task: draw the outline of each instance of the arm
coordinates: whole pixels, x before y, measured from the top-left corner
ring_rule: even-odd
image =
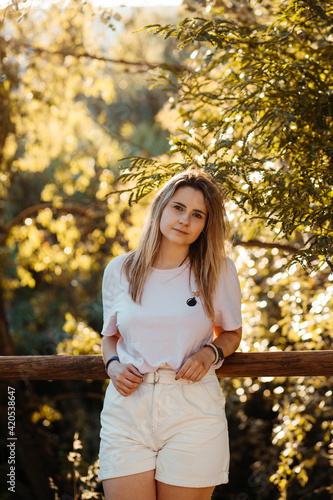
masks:
[[[215,359],[215,352],[212,347],[207,346],[202,348],[187,359],[176,375],[176,380],[182,378],[196,382],[200,381],[208,371]],[[216,337],[213,343],[218,347],[222,348],[225,357],[231,355],[238,347],[240,343],[242,333],[242,329],[241,327],[233,331],[226,331],[221,327],[214,327]]]
[[[239,347],[242,335],[242,327],[239,328],[233,331],[225,331],[222,327],[218,327],[214,326],[214,330],[216,337],[213,342],[217,347],[221,347],[223,351],[225,357],[229,356],[234,353],[237,349]]]
[[[137,388],[143,379],[143,376],[136,367],[130,364],[123,364],[116,360],[114,360],[109,364],[107,372],[114,386],[119,393],[125,397],[131,395]],[[102,349],[104,362],[106,363],[109,358],[118,354],[116,348],[118,340],[120,336],[119,332],[113,336],[104,336],[102,342]]]
[[[103,336],[102,341],[102,352],[105,365],[109,358],[113,356],[117,356],[117,352],[116,347],[119,337],[119,333],[115,335],[111,336]],[[111,365],[113,362],[117,362],[112,360]]]

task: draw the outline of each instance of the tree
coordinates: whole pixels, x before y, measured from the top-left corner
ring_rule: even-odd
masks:
[[[126,195],[119,197],[110,195],[119,158],[126,154],[149,153],[158,154],[166,150],[165,132],[157,125],[153,126],[154,116],[165,99],[161,92],[155,92],[153,101],[146,99],[149,84],[144,82],[129,94],[123,83],[128,79],[127,67],[146,70],[148,62],[140,58],[139,45],[130,53],[129,46],[124,53],[117,47],[117,35],[113,31],[115,19],[110,11],[95,12],[88,4],[77,10],[78,4],[64,9],[55,5],[25,12],[11,8],[3,9],[0,14],[1,80],[0,127],[1,133],[0,192],[0,347],[2,355],[71,353],[76,354],[100,353],[101,340],[99,333],[102,321],[101,284],[103,271],[109,259],[134,247],[140,235],[140,226],[146,211],[146,202],[129,210]],[[63,384],[52,385],[47,383],[16,384],[16,395],[19,406],[16,423],[21,431],[17,460],[17,494],[23,498],[50,498],[49,476],[62,492],[71,485],[66,478],[67,456],[75,431],[79,430],[85,441],[85,463],[90,452],[95,458],[97,444],[96,434],[99,406],[104,388],[101,383]],[[1,428],[5,429],[7,410],[7,384],[1,394]],[[160,43],[150,49],[147,57],[154,59],[154,50],[163,57],[159,50]],[[9,494],[4,480],[2,496]],[[1,437],[5,448],[6,431]],[[83,395],[89,389],[90,396],[85,399]],[[6,464],[2,469],[7,474]]]
[[[332,269],[332,208],[333,177],[332,158],[332,35],[333,3],[307,0],[275,2],[227,2],[215,0],[204,2],[187,2],[192,17],[186,17],[177,25],[152,25],[144,27],[148,32],[177,40],[183,67],[157,71],[154,81],[169,95],[169,101],[159,115],[161,123],[171,132],[169,158],[136,156],[128,159],[121,180],[134,182],[129,201],[135,202],[159,187],[171,176],[193,165],[203,168],[215,176],[229,196],[228,210],[232,224],[234,252],[242,283],[244,328],[241,350],[331,349],[332,319],[329,311],[333,304]],[[332,493],[328,461],[332,408],[328,399],[333,392],[329,380],[298,379],[276,380],[223,380],[222,387],[231,396],[230,419],[236,430],[232,437],[238,444],[232,459],[238,463],[238,471],[251,469],[252,475],[238,473],[236,492],[244,498],[275,498],[276,490],[269,488],[270,480],[279,488],[279,498],[327,498]],[[273,447],[268,447],[264,439],[252,439],[255,430],[267,438],[271,431]],[[256,449],[246,464],[243,458],[250,453],[243,440],[253,442]],[[223,488],[223,498],[234,498],[231,489]],[[272,429],[268,423],[269,411],[274,419]],[[244,439],[237,439],[241,429]]]
[[[148,31],[166,38],[177,37],[179,49],[185,51],[189,56],[183,69],[165,71],[156,77],[157,82],[172,95],[168,106],[179,116],[177,132],[171,140],[170,161],[137,158],[131,160],[131,173],[124,174],[123,179],[136,179],[135,199],[139,199],[153,188],[157,187],[175,172],[195,164],[211,172],[225,186],[231,198],[245,213],[262,220],[265,225],[275,230],[278,236],[293,240],[297,232],[299,238],[292,261],[314,268],[329,265],[333,268],[331,260],[333,244],[332,219],[333,154],[332,143],[333,84],[332,75],[333,46],[331,33],[333,6],[332,1],[293,0],[281,2],[239,2],[207,1],[205,10],[200,2],[192,2],[196,17],[183,19],[178,26],[148,25]]]
[[[108,43],[96,50],[96,34],[90,31],[96,19],[108,28],[97,33],[113,33],[114,16],[108,11],[95,12],[82,1],[72,2],[71,8],[31,11],[22,5],[6,12],[1,33],[2,66],[1,121],[3,156],[0,171],[3,203],[1,210],[1,277],[7,321],[1,323],[17,353],[99,353],[101,320],[100,285],[104,266],[110,258],[135,246],[146,207],[135,204],[129,207],[123,192],[119,198],[110,190],[132,190],[132,202],[160,186],[168,177],[192,164],[203,166],[221,181],[229,196],[228,211],[233,233],[234,255],[242,285],[244,328],[243,350],[331,349],[333,293],[332,278],[322,238],[330,238],[331,176],[329,98],[331,79],[329,53],[331,49],[330,2],[237,2],[217,0],[208,3],[191,1],[180,25],[154,26],[149,29],[168,37],[166,41],[141,33],[140,44],[132,30],[155,20],[137,18],[122,39],[123,49]],[[214,499],[235,500],[272,500],[276,498],[323,500],[330,496],[329,446],[332,423],[332,383],[327,379],[300,378],[290,379],[225,379],[220,382],[229,399],[227,408],[232,447],[230,485],[215,489]],[[80,488],[87,497],[96,491],[96,463],[89,467],[86,475],[81,476],[95,449],[101,386],[89,384],[89,399],[81,396],[87,389],[72,383],[52,385],[46,382],[33,385],[42,397],[37,398],[29,383],[27,400],[33,402],[22,410],[49,439],[61,468],[53,477],[61,496],[69,466],[64,461],[75,431],[79,430],[84,447],[81,453],[77,434],[69,459],[73,462],[75,482],[80,475]],[[121,177],[116,169],[119,156],[134,156],[132,163],[127,159]],[[320,123],[318,99],[326,103],[324,119]],[[304,260],[314,269],[309,273],[296,263]],[[296,153],[303,154],[306,161],[303,171]],[[158,86],[148,92],[149,83],[143,73]],[[169,156],[164,139],[171,133]],[[311,167],[310,141],[316,153]],[[323,220],[319,221],[317,208],[322,207]],[[181,48],[177,57],[174,50],[176,43]],[[292,145],[287,137],[300,138]],[[297,193],[297,179],[304,189]],[[306,113],[312,103],[314,113]],[[320,128],[313,124],[316,115]]]
[[[157,153],[166,148],[165,132],[158,126],[152,127],[153,119],[164,98],[161,93],[156,92],[153,100],[145,99],[149,83],[140,82],[140,87],[126,88],[128,76],[124,69],[132,62],[135,67],[146,69],[146,62],[132,51],[133,61],[124,62],[123,54],[119,48],[113,48],[113,58],[100,53],[112,27],[112,15],[104,11],[98,14],[86,4],[79,14],[75,7],[62,10],[55,6],[30,12],[24,20],[18,23],[20,12],[7,12],[3,19],[2,51],[3,78],[2,87],[7,96],[2,102],[4,109],[0,130],[7,130],[3,143],[3,159],[0,167],[2,208],[0,223],[0,232],[2,284],[6,299],[14,308],[11,323],[12,329],[20,332],[16,344],[16,352],[24,352],[26,348],[23,342],[27,325],[19,324],[20,314],[16,314],[14,297],[16,292],[26,294],[31,288],[35,301],[39,289],[43,290],[35,320],[29,319],[30,326],[34,324],[33,335],[28,338],[30,352],[36,337],[36,329],[43,330],[55,350],[61,338],[56,331],[64,319],[65,310],[60,314],[54,309],[53,328],[49,333],[42,319],[51,317],[45,288],[65,290],[71,297],[70,303],[76,308],[81,304],[81,316],[87,320],[92,311],[83,313],[82,302],[89,301],[88,296],[96,296],[98,288],[87,289],[87,283],[93,283],[91,272],[99,274],[108,258],[134,246],[140,231],[133,227],[132,217],[139,219],[144,215],[144,207],[129,211],[125,195],[119,198],[109,195],[116,176],[117,163],[120,157],[138,152]],[[96,39],[94,30],[105,20],[110,26],[100,31],[100,49],[90,50]],[[101,326],[99,320],[94,325],[97,330]]]

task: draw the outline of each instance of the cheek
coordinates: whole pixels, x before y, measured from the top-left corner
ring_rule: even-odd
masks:
[[[170,223],[169,218],[170,220],[170,218],[167,212],[165,210],[162,214],[160,222],[160,231],[163,233],[164,230],[167,229],[167,228]]]
[[[195,237],[193,242],[197,240],[200,236],[203,231],[204,231],[205,225],[204,223],[198,223],[195,228],[194,235]]]
[[[177,218],[177,214],[167,209],[165,209],[162,214],[160,223],[160,227],[162,224],[164,227],[174,223]]]
[[[161,233],[163,234],[164,228],[164,223],[163,216],[160,221],[159,228]]]
[[[197,219],[196,228],[196,229],[199,234],[203,231],[204,231],[205,225],[205,220],[200,220],[202,219],[198,220]]]

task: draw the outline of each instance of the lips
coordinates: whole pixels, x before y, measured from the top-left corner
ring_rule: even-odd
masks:
[[[178,233],[182,235],[187,235],[188,233],[175,228],[173,229]]]

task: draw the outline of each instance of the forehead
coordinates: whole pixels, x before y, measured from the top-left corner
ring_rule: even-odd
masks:
[[[183,203],[186,207],[194,209],[198,209],[203,211],[206,210],[206,205],[204,196],[201,190],[188,186],[180,186],[175,192],[170,201],[170,202],[177,201]]]

